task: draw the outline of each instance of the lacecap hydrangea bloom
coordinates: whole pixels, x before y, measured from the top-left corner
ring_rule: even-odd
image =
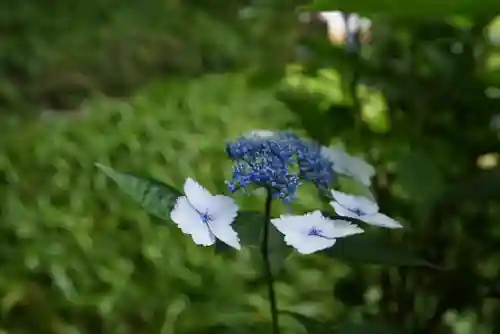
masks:
[[[334,179],[335,173],[332,162],[321,153],[321,146],[311,141],[304,140],[293,134],[286,132],[255,131],[227,144],[226,150],[229,157],[234,163],[232,178],[228,183],[228,188],[232,192],[252,185],[269,189],[274,198],[280,198],[288,203],[294,199],[296,192],[302,181],[312,182],[318,187],[326,189],[330,187]]]
[[[360,158],[351,156],[339,147],[327,148],[287,132],[275,132],[267,130],[256,130],[244,135],[235,141],[227,144],[226,149],[228,155],[234,163],[232,177],[227,183],[229,191],[246,190],[249,186],[264,187],[272,197],[281,199],[288,204],[295,198],[298,187],[304,182],[311,182],[323,190],[327,190],[333,199],[330,203],[338,216],[334,219],[326,217],[318,210],[302,215],[283,215],[270,221],[284,236],[285,242],[296,249],[299,253],[308,254],[334,246],[337,239],[365,232],[348,219],[353,218],[371,225],[389,228],[401,228],[401,223],[379,212],[377,203],[366,197],[347,194],[331,189],[335,176],[339,174],[356,179],[368,187],[375,172],[373,167]],[[236,249],[241,249],[239,238],[232,225],[237,215],[238,207],[232,198],[222,195],[213,195],[194,180],[188,177],[184,185],[185,196],[179,197],[171,213],[171,218],[185,234],[190,235],[196,244],[207,246],[214,244],[217,239]]]
[[[356,179],[368,187],[376,170],[360,158],[352,157],[340,148],[326,148],[312,141],[301,138],[289,132],[277,132],[266,130],[255,130],[226,145],[226,151],[233,164],[232,177],[227,183],[229,191],[248,190],[252,187],[264,189],[267,195],[262,215],[251,211],[240,211],[238,216],[239,207],[231,197],[212,193],[189,176],[184,183],[183,195],[172,186],[157,181],[139,178],[127,173],[119,173],[106,166],[95,164],[117,182],[120,187],[141,203],[150,213],[159,214],[158,210],[170,206],[175,197],[175,202],[170,212],[170,219],[198,245],[211,246],[220,241],[235,249],[241,250],[242,244],[254,247],[259,242],[264,275],[267,286],[273,333],[280,334],[279,313],[274,286],[275,244],[271,233],[273,225],[283,236],[284,242],[302,254],[311,254],[334,246],[339,239],[365,232],[355,223],[361,221],[368,224],[390,228],[402,227],[400,223],[380,212],[376,202],[366,197],[347,194],[333,189],[337,174]],[[313,183],[324,195],[329,197],[336,216],[316,210],[302,215],[287,214],[272,218],[272,202],[278,198],[288,204],[296,198],[298,186],[306,182]],[[250,233],[244,234],[247,228],[251,229]],[[244,238],[240,242],[239,231]]]
[[[364,233],[363,229],[351,222],[352,218],[369,224],[391,228],[401,227],[400,223],[380,212],[377,203],[365,197],[346,194],[332,189],[334,179],[337,174],[345,175],[358,180],[366,186],[370,185],[375,169],[360,158],[352,157],[340,148],[327,148],[287,132],[275,132],[267,130],[259,130],[246,134],[235,141],[227,144],[226,149],[228,156],[234,163],[231,180],[227,182],[229,191],[245,190],[252,186],[266,189],[267,197],[262,222],[261,250],[269,296],[271,317],[273,324],[273,333],[279,334],[278,311],[274,289],[274,282],[269,250],[269,228],[272,224],[283,236],[286,244],[293,247],[301,254],[311,254],[335,246],[337,239]],[[171,219],[186,234],[190,235],[196,244],[207,246],[214,245],[217,239],[236,249],[241,249],[239,236],[232,226],[237,216],[238,207],[232,198],[222,195],[214,195],[194,180],[188,177],[184,185],[184,196],[178,197],[171,213]],[[271,199],[282,199],[286,204],[295,199],[298,188],[302,182],[310,182],[320,189],[330,194],[333,199],[330,203],[338,216],[328,217],[318,210],[301,215],[282,215],[276,219],[271,217]]]

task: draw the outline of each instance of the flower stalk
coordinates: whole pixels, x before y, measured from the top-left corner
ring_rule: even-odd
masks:
[[[265,205],[263,228],[263,235],[261,247],[261,252],[263,260],[264,269],[264,273],[266,281],[268,291],[268,295],[270,304],[270,309],[272,325],[272,334],[279,334],[280,332],[278,316],[278,312],[275,292],[274,287],[274,279],[271,267],[271,263],[269,257],[269,234],[270,228],[271,210],[272,200],[273,198],[271,189],[267,188],[267,193]]]

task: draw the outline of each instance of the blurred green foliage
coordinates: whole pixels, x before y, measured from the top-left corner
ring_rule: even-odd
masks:
[[[34,106],[50,109],[65,110],[76,108],[84,100],[93,94],[102,92],[112,96],[125,96],[142,85],[156,78],[169,77],[190,77],[209,72],[218,72],[252,67],[261,64],[272,67],[282,66],[292,53],[294,10],[293,2],[289,0],[289,9],[276,13],[272,3],[256,1],[251,6],[245,1],[212,1],[208,2],[151,0],[146,2],[106,0],[102,1],[38,1],[31,0],[20,2],[4,2],[0,4],[0,21],[2,25],[2,42],[0,46],[0,107],[6,110],[28,111]]]
[[[222,332],[222,325],[245,326],[258,330],[268,317],[259,270],[245,251],[229,262],[215,255],[213,249],[196,246],[177,229],[149,216],[125,195],[93,165],[95,161],[151,176],[179,187],[187,176],[195,177],[212,191],[224,191],[223,176],[230,172],[230,164],[224,157],[224,140],[249,130],[273,124],[281,128],[294,118],[270,92],[248,88],[245,75],[213,75],[191,82],[153,85],[126,102],[98,98],[85,107],[77,118],[64,116],[10,126],[2,136],[2,154],[0,158],[2,216],[1,250],[2,274],[0,279],[1,325],[8,333],[25,333],[34,330],[38,333],[207,333],[216,326]],[[328,288],[329,280],[310,286],[311,274],[322,280],[322,270],[312,269],[290,278],[304,287],[303,292],[294,291],[287,282],[278,287],[282,307],[294,307],[318,314],[332,302],[319,295],[310,298],[319,287]],[[247,198],[247,206],[252,207],[252,198]],[[260,205],[259,199],[253,199],[254,205]],[[291,330],[298,327],[290,321]]]

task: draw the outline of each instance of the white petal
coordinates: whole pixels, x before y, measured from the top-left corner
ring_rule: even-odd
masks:
[[[214,195],[211,200],[211,205],[208,210],[208,214],[212,216],[215,219],[220,219],[224,217],[231,217],[231,223],[233,222],[235,217],[237,216],[238,206],[232,198],[228,196],[220,195]]]
[[[336,219],[335,220],[325,219],[325,225],[322,227],[324,235],[330,238],[340,238],[362,233],[364,233],[364,230],[348,221]]]
[[[391,228],[403,228],[402,224],[386,215],[379,213],[376,214],[364,217],[360,220],[362,220],[368,224],[382,227]]]
[[[315,211],[310,212],[303,215],[303,216],[307,217],[308,221],[322,222],[323,221],[326,219],[327,219],[319,210],[315,210]]]
[[[333,163],[333,167],[334,171],[340,174],[348,176],[353,178],[368,186],[371,184],[371,179],[375,173],[375,168],[360,158],[351,156],[342,148],[338,146],[334,146],[332,147],[322,147],[321,152],[324,157]]]
[[[359,196],[346,194],[342,192],[332,190],[331,192],[334,199],[339,205],[350,211],[354,211],[359,210],[365,215],[372,215],[378,212],[379,208],[377,203],[364,196]],[[331,202],[330,204],[335,207],[335,205]],[[337,214],[341,215],[338,211]]]
[[[209,209],[208,214],[211,216],[212,220],[208,223],[213,234],[220,240],[232,247],[237,249],[241,249],[238,235],[231,226],[237,215],[238,208],[233,199],[227,196],[217,195],[212,198],[212,205]]]
[[[358,180],[362,183],[367,186],[371,186],[371,178],[375,175],[375,171],[374,167],[362,159],[358,157],[349,157],[349,164],[348,171],[350,174],[350,176]]]
[[[329,238],[339,238],[361,233],[365,232],[356,225],[346,220],[338,219],[330,219],[326,217],[318,210],[316,210],[308,215],[309,219],[308,221],[315,227],[321,229],[323,235]]]
[[[358,219],[360,219],[361,216],[349,210],[348,209],[337,202],[333,201],[331,201],[330,204],[334,209],[336,213],[338,216],[347,217]]]
[[[295,248],[299,253],[306,254],[310,254],[333,246],[336,241],[332,238],[325,238],[317,236],[312,236],[308,235],[312,227],[321,228],[323,225],[325,219],[319,211],[315,211],[304,215],[296,216],[286,216],[284,215],[279,218],[271,220],[271,223],[285,236],[284,239],[285,243]]]
[[[293,233],[298,233],[300,234],[302,230],[300,226],[304,224],[304,216],[281,215],[280,218],[271,219],[271,223],[275,226],[278,231],[285,235]]]
[[[316,211],[307,213],[303,215],[281,215],[280,218],[271,219],[271,223],[275,226],[278,231],[285,235],[294,234],[307,235],[311,228],[316,225],[321,223],[324,218],[320,211],[316,209]]]
[[[187,198],[189,202],[198,212],[202,213],[206,213],[212,205],[212,199],[213,197],[211,193],[197,182],[191,178],[187,178],[184,185],[184,191]]]
[[[182,231],[184,233],[192,236],[193,240],[196,244],[206,246],[213,245],[215,242],[215,237],[206,224],[201,219],[199,214],[188,201],[186,196],[182,196],[177,199],[175,206],[171,212],[171,219]]]
[[[336,243],[336,239],[327,239],[315,236],[310,236],[296,241],[294,244],[287,242],[287,238],[285,236],[285,242],[293,247],[300,253],[305,255],[310,254],[332,247]]]
[[[327,147],[323,146],[321,149],[321,155],[328,160],[333,163],[333,169],[338,173],[345,174],[349,171],[346,169],[347,165],[348,156],[346,152],[341,148],[337,146],[333,147]]]
[[[277,219],[272,219],[271,222],[284,236],[285,243],[295,248],[300,254],[310,254],[333,246],[337,240],[333,239],[327,239],[315,236],[309,236],[308,233],[312,226],[307,221],[304,216],[283,216]],[[299,222],[300,226],[297,225]]]
[[[217,220],[218,219],[209,222],[210,229],[216,237],[223,242],[232,247],[239,250],[241,249],[240,240],[236,231],[232,228],[231,224],[232,220],[223,220],[225,219]]]

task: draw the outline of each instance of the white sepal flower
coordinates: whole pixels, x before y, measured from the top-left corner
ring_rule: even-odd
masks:
[[[310,254],[331,247],[336,243],[336,239],[365,232],[356,225],[344,220],[332,220],[323,216],[319,210],[299,216],[287,215],[282,215],[280,218],[272,219],[271,222],[276,228],[280,232],[284,235],[285,243],[295,248],[299,253],[306,254]]]
[[[336,211],[337,215],[347,217],[358,219],[368,224],[388,228],[402,228],[403,226],[397,221],[379,212],[379,206],[373,201],[366,197],[346,194],[338,191],[332,190],[331,192],[334,199],[330,203]]]
[[[334,171],[340,174],[354,178],[366,186],[371,186],[371,178],[375,175],[375,171],[374,167],[358,157],[351,156],[338,146],[336,147],[321,147],[321,154],[327,159],[332,162]]]
[[[238,236],[231,226],[237,214],[238,208],[233,199],[227,196],[219,195],[213,195],[206,189],[191,178],[187,178],[184,185],[185,196],[179,197],[171,213],[171,218],[176,225],[181,229],[183,233],[191,235],[195,244],[206,246],[213,245],[217,239],[236,249],[241,249],[241,247]]]

